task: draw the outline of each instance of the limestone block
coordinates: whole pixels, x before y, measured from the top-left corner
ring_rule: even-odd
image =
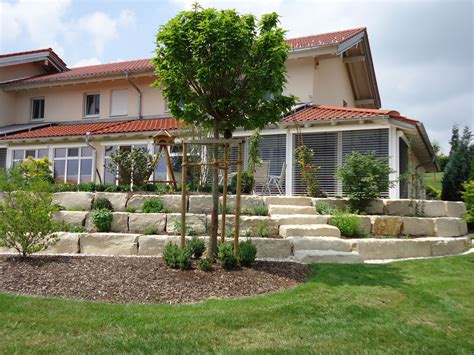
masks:
[[[400,234],[401,230],[402,222],[401,217],[395,216],[371,216],[372,224],[372,232],[374,235],[385,236],[396,236]]]
[[[301,250],[323,250],[321,251],[330,250],[344,252],[352,252],[352,241],[333,237],[291,237],[287,238],[293,245],[293,249],[295,252]]]
[[[430,218],[408,217],[402,217],[402,223],[403,221],[402,230],[402,234],[410,236],[431,236],[435,235],[435,224],[434,219]]]
[[[327,224],[330,216],[326,215],[316,215],[295,214],[291,215],[273,215],[271,218],[277,220],[279,225],[298,224]]]
[[[235,224],[235,215],[226,215],[226,236],[228,236],[233,232]],[[221,234],[222,219],[221,215],[219,215],[218,220],[218,234]]]
[[[0,254],[16,254],[18,253],[15,249],[11,248],[4,247],[0,247]]]
[[[95,199],[102,198],[104,198],[108,199],[111,203],[114,210],[114,211],[118,212],[122,212],[126,210],[126,207],[129,195],[126,193],[120,193],[100,192],[96,192],[95,195]]]
[[[264,202],[267,206],[272,205],[284,205],[305,206],[312,206],[312,200],[310,197],[294,196],[264,196],[263,199]]]
[[[463,202],[459,202],[445,201],[446,209],[446,215],[447,217],[451,217],[462,218],[466,212],[466,206]]]
[[[319,203],[326,203],[331,207],[337,209],[341,211],[345,211],[347,209],[348,205],[348,199],[344,198],[312,198],[313,205],[315,206]]]
[[[146,227],[155,227],[158,232],[164,232],[166,225],[166,218],[167,220],[166,214],[162,213],[130,213],[128,219],[129,231],[133,233],[143,233]]]
[[[128,215],[130,215],[126,212],[114,212],[113,214],[113,218],[111,226],[111,231],[113,232],[126,233],[128,232]]]
[[[427,257],[431,256],[431,242],[427,240],[417,239],[408,240],[406,239],[359,239],[353,240],[357,245],[357,249],[360,255],[365,259],[394,259],[416,257]]]
[[[370,215],[383,215],[384,213],[384,209],[385,205],[384,200],[380,199],[375,199],[377,200],[372,201],[367,208],[367,210],[366,212]]]
[[[418,209],[419,211],[423,211],[424,218],[425,217],[445,217],[446,215],[446,207],[444,201],[417,200]]]
[[[282,205],[270,205],[269,208],[269,214],[273,216],[274,215],[291,215],[295,214],[316,215],[317,213],[316,208],[312,206],[302,206]]]
[[[262,258],[289,258],[292,254],[292,245],[290,241],[285,239],[265,238],[241,238],[241,240],[251,239],[252,243],[256,246],[257,250],[257,258],[261,259]]]
[[[369,234],[371,234],[372,230],[372,222],[370,217],[368,216],[358,216],[359,222],[359,230],[364,233]]]
[[[190,230],[190,234],[195,235],[200,235],[204,234],[209,233],[210,227],[210,216],[203,214],[198,214],[186,213],[186,225]],[[177,229],[181,224],[181,214],[176,213],[176,214],[167,214],[166,231],[169,234],[179,234],[181,233],[179,228]]]
[[[179,243],[179,236],[153,235],[141,235],[138,240],[138,254],[142,255],[161,256],[163,252],[164,246],[169,242],[177,244]]]
[[[459,230],[459,235],[462,236],[468,234],[468,229],[466,221],[464,219],[460,219],[458,220]]]
[[[76,233],[60,232],[56,234],[59,240],[54,244],[49,246],[44,250],[37,254],[75,254],[80,252],[79,243],[79,239],[81,235],[85,235],[85,233]]]
[[[303,264],[322,263],[328,263],[349,264],[362,263],[363,259],[359,253],[355,252],[344,252],[329,250],[325,251],[319,250],[302,250],[298,251],[295,251],[294,256],[295,261]]]
[[[163,202],[164,208],[169,210],[173,213],[181,212],[181,195],[168,195],[146,194],[133,194],[129,199],[127,203],[127,207],[135,208],[137,212],[143,212],[143,205],[146,200],[154,198],[158,198]]]
[[[264,202],[262,196],[252,195],[242,195],[241,198],[241,211],[246,210],[251,210],[255,207],[264,205]],[[227,201],[227,206],[231,212],[232,213],[236,212],[235,211],[235,201],[236,199],[234,195],[230,196],[228,196]],[[220,199],[220,204],[222,204],[222,196]]]
[[[434,219],[435,223],[435,236],[440,237],[454,237],[462,235],[464,230],[461,230],[460,219],[452,217],[443,217]]]
[[[257,236],[263,227],[266,226],[269,234],[268,236],[274,236],[278,235],[278,221],[274,219],[263,216],[241,216],[240,221],[240,227],[241,235],[249,234],[252,236]]]
[[[130,234],[108,233],[90,233],[88,234],[80,235],[79,241],[81,254],[96,255],[136,255],[138,251],[138,244],[139,234]]]
[[[91,205],[94,195],[93,193],[87,192],[60,192],[53,194],[53,203],[61,205],[64,209],[68,210],[75,209],[81,209],[87,211],[91,209]]]
[[[318,224],[313,225],[286,225],[280,226],[279,234],[285,238],[290,237],[340,237],[341,233],[337,227],[330,225]]]
[[[397,200],[384,200],[385,206],[385,215],[404,216],[414,216],[415,213],[416,201],[411,200],[407,199],[401,199]]]
[[[468,237],[462,237],[460,238],[430,238],[432,247],[432,256],[438,256],[458,254],[463,252],[468,246]]]
[[[191,213],[205,213],[209,214],[211,212],[212,208],[212,196],[210,195],[192,195],[190,196],[189,197],[189,207],[188,212]]]
[[[54,215],[54,220],[59,223],[63,223],[69,225],[80,226],[84,226],[85,224],[85,220],[88,213],[89,212],[83,211],[59,211]]]

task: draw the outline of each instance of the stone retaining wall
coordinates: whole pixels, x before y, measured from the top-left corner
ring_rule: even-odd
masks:
[[[115,211],[124,211],[128,208],[134,208],[137,212],[141,212],[144,201],[151,198],[159,198],[164,202],[165,208],[174,213],[181,212],[181,196],[177,194],[167,194],[163,195],[151,194],[115,193],[99,192],[94,193],[86,192],[62,192],[54,194],[54,201],[62,206],[67,210],[82,210],[87,211],[91,209],[91,204],[95,198],[104,197],[111,201]],[[421,200],[397,199],[399,200],[380,199],[373,202],[368,210],[370,215],[393,215],[407,217],[413,217],[417,215],[425,217],[448,217],[461,218],[466,212],[466,208],[463,202]],[[343,210],[347,207],[347,199],[327,198],[328,199],[290,196],[266,196],[242,195],[242,210],[250,210],[256,206],[271,205],[304,206],[314,206],[323,201],[333,207]],[[187,199],[187,213],[209,214],[212,204],[210,195],[190,195]],[[235,196],[228,196],[228,206],[231,212],[235,207]]]

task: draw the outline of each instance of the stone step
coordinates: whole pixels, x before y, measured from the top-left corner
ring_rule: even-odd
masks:
[[[289,237],[340,237],[341,234],[338,228],[334,226],[325,224],[310,224],[306,225],[286,225],[280,226],[279,233],[282,236],[286,238]]]
[[[296,214],[313,215],[317,215],[317,213],[316,209],[312,206],[305,206],[285,205],[269,205],[269,213],[271,216],[276,215],[292,215]]]
[[[277,220],[279,225],[310,224],[327,224],[330,216],[324,215],[320,215],[298,214],[292,215],[272,215],[272,219]]]
[[[264,196],[263,199],[266,205],[282,205],[303,206],[312,206],[312,200],[310,197],[286,196]]]
[[[318,263],[339,263],[346,264],[363,263],[364,261],[363,257],[359,253],[355,252],[345,252],[330,250],[302,250],[294,252],[294,260],[301,263],[305,264]]]

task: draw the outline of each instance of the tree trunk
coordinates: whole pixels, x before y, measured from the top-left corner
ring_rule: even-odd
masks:
[[[209,242],[208,247],[208,256],[213,257],[217,254],[217,242],[218,222],[219,200],[219,183],[218,168],[217,164],[213,166],[212,193],[212,201],[211,224],[211,230]],[[219,138],[219,121],[214,119],[214,126],[213,131],[215,140]],[[215,163],[218,159],[219,148],[218,144],[213,144],[213,155],[212,157]]]

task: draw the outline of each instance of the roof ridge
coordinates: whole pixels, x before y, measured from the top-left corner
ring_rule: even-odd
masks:
[[[70,70],[81,69],[86,68],[90,68],[108,65],[119,64],[127,63],[132,62],[136,62],[140,61],[149,60],[151,63],[152,58],[140,58],[142,59],[137,59],[127,60],[112,62],[90,65],[75,67],[70,68]]]
[[[320,33],[309,35],[300,36],[296,37],[288,38],[285,39],[286,41],[295,40],[313,37],[318,36],[322,36],[344,32],[359,30],[358,31],[366,30],[368,28],[364,27],[357,27],[359,28],[354,28],[342,30],[325,32],[326,33]]]
[[[314,105],[311,107],[319,107],[325,109],[330,109],[344,111],[364,112],[377,113],[383,113],[388,114],[392,112],[397,114],[398,117],[401,114],[397,111],[388,109],[374,109],[366,108],[348,107],[344,107],[328,105]]]

